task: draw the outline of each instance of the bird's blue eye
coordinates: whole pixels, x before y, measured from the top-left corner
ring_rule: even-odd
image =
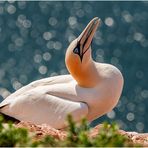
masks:
[[[76,54],[79,54],[79,49],[77,47],[72,51]]]

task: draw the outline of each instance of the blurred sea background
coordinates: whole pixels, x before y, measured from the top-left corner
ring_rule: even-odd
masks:
[[[14,2],[16,1],[0,1],[0,101],[11,93],[34,80],[56,75],[67,74],[68,72],[65,65],[64,58],[66,49],[70,42],[78,36],[87,24],[93,17],[98,16],[102,21],[101,25],[96,34],[92,46],[93,58],[98,62],[103,62],[112,64],[118,67],[122,72],[125,80],[123,92],[120,100],[117,106],[108,114],[92,122],[91,127],[106,120],[111,122],[113,121],[118,122],[122,129],[131,131],[132,130],[140,132],[148,132],[148,116],[146,115],[148,112],[148,34],[148,2],[144,1],[134,2],[130,1],[124,2],[115,1],[109,2],[86,1],[86,2],[77,1],[73,2],[39,1],[35,2],[23,1]]]

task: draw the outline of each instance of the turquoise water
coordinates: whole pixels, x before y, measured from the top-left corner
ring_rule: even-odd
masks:
[[[125,80],[124,89],[121,98],[117,106],[113,111],[92,123],[93,126],[105,120],[118,122],[124,130],[134,130],[140,132],[148,132],[148,118],[146,114],[148,111],[148,67],[147,68],[148,60],[148,2],[69,2],[13,2],[0,2],[0,99],[5,98],[10,93],[16,90],[34,80],[50,76],[68,73],[65,66],[64,59],[65,52],[67,47],[72,40],[79,35],[85,26],[92,18],[96,16],[100,17],[102,21],[101,25],[94,38],[92,47],[93,51],[93,57],[96,61],[108,63],[115,65],[122,71]]]

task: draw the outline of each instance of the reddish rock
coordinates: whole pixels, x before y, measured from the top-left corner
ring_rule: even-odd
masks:
[[[62,130],[58,130],[53,128],[46,124],[38,125],[33,124],[28,122],[24,122],[22,121],[15,125],[17,127],[21,127],[26,128],[31,132],[35,133],[36,134],[36,138],[39,139],[47,135],[49,135],[61,140],[63,140],[66,136],[67,135],[66,131]],[[142,133],[132,132],[128,132],[121,130],[119,130],[119,133],[122,135],[129,136],[127,137],[131,139],[133,143],[142,145],[143,146],[148,146],[148,133]],[[98,125],[90,130],[89,136],[92,137],[98,136],[97,135],[99,131],[102,126],[102,124],[101,124],[99,125]]]
[[[31,132],[32,132],[36,134],[36,138],[41,138],[47,135],[49,135],[61,140],[65,138],[66,136],[66,132],[61,130],[57,130],[46,124],[38,125],[33,124],[29,122],[26,122],[22,121],[14,126],[24,128],[26,128]]]
[[[92,138],[97,136],[98,134],[98,133],[103,126],[103,124],[100,124],[96,126],[97,127],[92,128],[89,134],[91,134],[88,136],[92,137]]]

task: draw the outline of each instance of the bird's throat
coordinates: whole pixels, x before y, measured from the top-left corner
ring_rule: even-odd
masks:
[[[77,82],[79,86],[84,87],[89,87],[87,88],[94,87],[98,84],[99,79],[99,75],[97,70],[94,64],[91,64],[86,67],[81,69],[77,69],[76,72],[72,73],[71,74]]]

